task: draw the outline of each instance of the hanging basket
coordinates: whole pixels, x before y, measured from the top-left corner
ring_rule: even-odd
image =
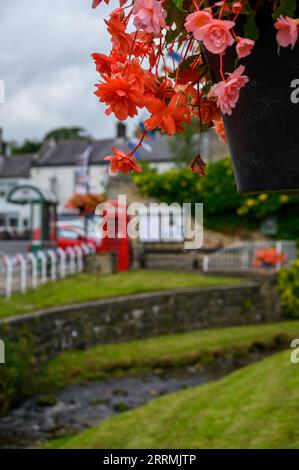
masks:
[[[291,94],[295,91],[290,84],[297,78],[299,84],[299,47],[297,43],[294,48],[282,48],[277,52],[276,32],[273,26],[273,21],[269,12],[264,10],[257,15],[257,21],[260,31],[260,36],[251,54],[246,58],[241,60],[250,79],[249,83],[241,91],[239,100],[231,116],[225,115],[223,117],[229,148],[231,153],[238,191],[247,194],[280,192],[285,193],[299,191],[299,104],[291,102]],[[205,51],[205,56],[217,82],[222,79],[219,74],[219,58]],[[234,71],[236,58],[232,48],[228,49],[224,57],[224,72],[230,72]],[[297,86],[299,99],[299,86]]]

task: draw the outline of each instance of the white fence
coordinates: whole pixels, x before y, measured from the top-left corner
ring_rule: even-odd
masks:
[[[231,245],[203,258],[203,272],[214,271],[252,271],[279,270],[280,268],[289,266],[297,257],[297,249],[295,241],[248,241],[241,242]],[[277,258],[275,263],[260,262],[258,258],[263,258],[263,252],[265,257],[270,254],[270,257]]]
[[[78,246],[73,248],[69,247],[65,250],[58,248],[58,249],[38,251],[34,253],[23,254],[19,253],[12,257],[0,253],[0,295],[10,297],[13,292],[20,292],[24,293],[27,289],[32,288],[34,289],[52,280],[52,282],[70,275],[81,272],[83,269],[84,256],[96,252],[95,245],[91,243]]]

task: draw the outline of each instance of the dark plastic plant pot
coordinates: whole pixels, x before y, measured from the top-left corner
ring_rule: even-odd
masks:
[[[299,97],[299,47],[297,42],[293,50],[289,47],[280,49],[280,54],[277,53],[276,33],[270,13],[258,15],[257,21],[260,31],[260,36],[250,56],[240,60],[240,64],[245,65],[245,74],[250,78],[250,82],[241,90],[239,100],[231,116],[223,115],[229,147],[231,153],[238,191],[246,194],[279,192],[284,193],[299,191],[299,104],[291,102],[291,93],[296,90],[290,86],[293,80],[298,79],[298,99]],[[205,51],[205,56],[217,82],[221,80],[219,72],[219,57]],[[235,49],[231,46],[224,56],[224,72],[232,72],[235,68]]]

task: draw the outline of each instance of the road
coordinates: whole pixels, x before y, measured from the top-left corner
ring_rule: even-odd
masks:
[[[0,241],[0,253],[6,255],[13,256],[17,253],[26,253],[27,251],[27,247],[29,243],[29,239],[28,241]]]

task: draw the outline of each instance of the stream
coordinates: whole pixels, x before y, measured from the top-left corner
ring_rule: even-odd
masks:
[[[212,370],[200,370],[193,366],[186,367],[166,372],[157,370],[153,373],[135,376],[125,376],[106,380],[68,386],[52,395],[45,395],[35,396],[28,399],[0,419],[0,448],[27,448],[34,447],[50,439],[77,433],[94,425],[116,414],[138,407],[159,396],[209,382],[220,378],[235,369],[261,359],[265,354],[253,353],[241,362],[232,359],[220,360]]]

